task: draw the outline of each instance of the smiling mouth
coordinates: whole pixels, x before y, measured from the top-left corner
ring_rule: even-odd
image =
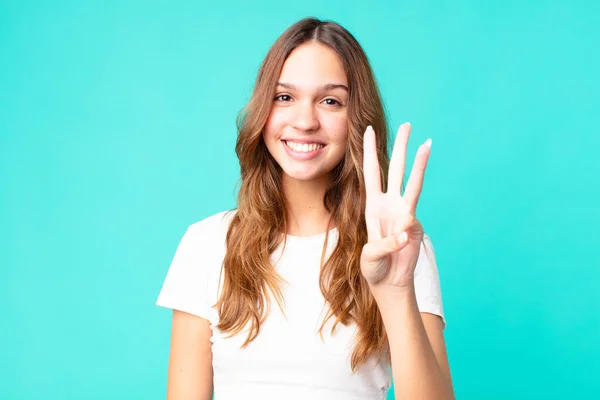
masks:
[[[283,140],[284,144],[289,147],[289,148],[295,152],[302,153],[309,153],[313,151],[321,149],[326,146],[324,144],[314,143],[309,144],[303,143],[295,143],[297,142]]]

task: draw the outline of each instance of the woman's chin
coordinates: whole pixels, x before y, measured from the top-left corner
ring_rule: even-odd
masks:
[[[327,178],[328,174],[324,173],[321,171],[302,171],[286,169],[283,169],[284,179],[307,182],[312,181],[318,181],[323,180]]]

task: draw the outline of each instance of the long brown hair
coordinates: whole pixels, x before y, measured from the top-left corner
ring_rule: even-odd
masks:
[[[285,239],[286,225],[286,210],[281,188],[281,169],[267,150],[262,134],[272,106],[276,85],[285,60],[296,47],[309,42],[315,42],[332,48],[341,59],[349,82],[348,139],[345,157],[332,172],[333,180],[324,197],[324,205],[337,227],[339,236],[336,247],[323,266],[325,247],[323,251],[320,287],[330,309],[320,329],[321,334],[327,320],[334,317],[333,330],[338,323],[345,325],[356,323],[357,334],[350,364],[354,371],[372,355],[385,356],[389,362],[388,341],[381,316],[376,303],[360,270],[359,262],[362,248],[367,241],[367,235],[364,214],[366,200],[363,171],[363,135],[366,127],[372,124],[377,136],[377,149],[381,170],[381,180],[385,190],[389,162],[387,149],[388,129],[381,97],[368,59],[356,39],[344,28],[333,22],[307,18],[294,24],[281,35],[268,52],[260,68],[250,101],[239,115],[236,151],[241,167],[241,183],[237,203],[237,211],[230,222],[226,238],[227,251],[223,262],[222,291],[216,304],[220,319],[216,328],[233,336],[250,326],[244,347],[258,335],[261,324],[269,314],[268,290],[272,293],[279,306],[284,307],[280,286],[283,282],[268,258]]]

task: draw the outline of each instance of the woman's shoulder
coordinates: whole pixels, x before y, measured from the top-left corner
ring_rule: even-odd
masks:
[[[236,210],[225,210],[207,216],[188,225],[187,229],[180,242],[172,263],[175,267],[171,267],[176,270],[187,270],[195,273],[212,273],[215,268],[219,268],[226,251],[226,235],[230,221],[235,214]]]
[[[214,237],[226,234],[229,224],[236,213],[238,209],[231,209],[218,212],[207,216],[189,225],[188,231],[193,234],[209,237]]]

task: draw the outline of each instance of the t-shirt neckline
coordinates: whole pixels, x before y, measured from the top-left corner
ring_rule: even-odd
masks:
[[[286,240],[289,241],[309,241],[323,238],[326,236],[327,232],[326,230],[326,232],[322,232],[314,235],[306,236],[298,236],[286,234]],[[337,227],[334,227],[328,231],[330,235],[330,236],[335,233],[337,233]]]

